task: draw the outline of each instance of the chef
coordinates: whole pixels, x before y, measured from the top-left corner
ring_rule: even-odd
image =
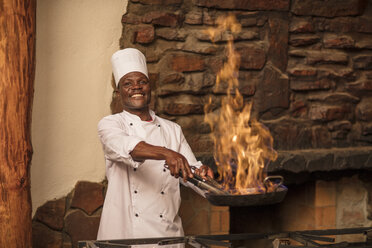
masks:
[[[203,196],[202,191],[186,181],[188,177],[193,177],[191,166],[196,166],[195,173],[204,176],[214,176],[211,169],[197,161],[188,144],[179,125],[156,115],[149,107],[151,96],[151,91],[145,57],[138,49],[128,48],[115,52],[111,59],[115,82],[122,101],[123,112],[105,117],[98,123],[98,134],[103,146],[106,164],[106,174],[108,181],[108,187],[103,208],[97,239],[101,240],[183,236],[182,224],[178,212],[180,205],[180,182],[192,188]],[[179,172],[182,172],[182,179]]]

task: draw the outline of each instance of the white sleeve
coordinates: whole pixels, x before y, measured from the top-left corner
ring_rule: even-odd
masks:
[[[98,135],[102,144],[105,157],[109,160],[118,162],[122,162],[135,168],[144,162],[134,161],[130,153],[135,147],[138,143],[144,140],[137,136],[129,135],[127,131],[120,127],[120,124],[116,121],[112,119],[108,118],[104,118],[99,122],[98,127]]]
[[[181,129],[180,131],[180,142],[179,153],[181,153],[187,159],[190,166],[194,166],[198,168],[200,168],[201,165],[202,167],[202,163],[201,161],[197,161],[194,154],[193,153]],[[180,182],[185,186],[191,188],[197,193],[204,197],[205,199],[205,191],[197,187],[193,184],[189,182],[184,183],[183,179],[181,178],[180,177]]]

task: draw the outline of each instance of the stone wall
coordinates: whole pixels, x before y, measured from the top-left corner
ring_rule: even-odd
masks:
[[[49,201],[37,209],[36,213],[33,219],[33,248],[77,248],[78,241],[89,240],[96,240],[101,213],[107,186],[107,182],[97,183],[81,181],[76,184],[74,189],[65,197]],[[192,190],[182,186],[181,191],[182,202],[179,214],[182,219],[184,230],[186,235],[221,234],[225,234],[229,233],[230,221],[229,208],[212,206],[206,199],[200,196]]]
[[[148,60],[150,76],[154,86],[153,96],[153,106],[159,115],[177,122],[182,126],[185,134],[194,152],[204,161],[210,161],[213,144],[208,134],[210,130],[203,122],[203,107],[210,96],[217,110],[224,94],[215,87],[215,76],[225,59],[224,48],[226,44],[225,34],[217,37],[214,45],[204,31],[215,24],[216,18],[230,13],[235,14],[243,29],[235,38],[235,45],[241,56],[240,75],[240,90],[247,101],[254,100],[253,115],[268,127],[274,136],[275,147],[279,152],[279,159],[271,165],[270,170],[310,171],[364,167],[372,167],[371,143],[372,137],[372,2],[366,0],[326,1],[279,0],[246,1],[202,0],[185,1],[179,0],[131,0],[128,5],[128,12],[122,18],[123,32],[120,44],[122,48],[135,47],[143,51]],[[304,151],[311,149],[311,157]],[[352,163],[358,159],[357,165]]]

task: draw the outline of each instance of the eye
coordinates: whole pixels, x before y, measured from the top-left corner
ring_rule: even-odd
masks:
[[[148,84],[148,81],[144,80],[141,80],[140,83],[142,85],[144,85]]]
[[[126,81],[122,83],[122,85],[124,88],[128,88],[132,86],[132,82]]]

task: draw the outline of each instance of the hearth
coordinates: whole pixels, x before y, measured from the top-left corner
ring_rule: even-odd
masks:
[[[130,247],[142,245],[159,245],[160,247],[165,245],[184,244],[188,244],[194,247],[198,248],[214,246],[231,247],[235,247],[231,241],[254,240],[269,240],[272,244],[272,248],[301,248],[316,247],[359,248],[363,248],[372,247],[372,227],[363,227],[359,228],[334,229],[322,230],[314,230],[270,233],[246,233],[238,234],[216,235],[202,235],[179,237],[151,238],[143,239],[112,240],[100,241],[79,241],[79,248],[105,248]],[[356,234],[362,234],[366,236],[366,242],[335,242],[335,238],[332,236],[345,235],[353,235]]]

